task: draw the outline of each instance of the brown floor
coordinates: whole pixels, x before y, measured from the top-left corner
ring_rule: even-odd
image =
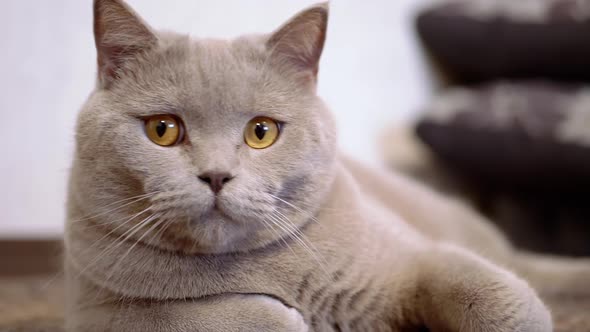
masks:
[[[63,308],[63,279],[61,273],[57,273],[58,269],[60,246],[57,242],[45,241],[47,242],[32,242],[14,243],[0,242],[0,332],[62,332]],[[567,298],[554,297],[544,299],[553,312],[556,332],[590,332],[590,298]]]
[[[33,240],[29,241],[0,241],[0,332],[47,332],[62,331],[63,313],[63,282],[62,275],[55,272],[60,270],[61,252],[61,243],[56,240]]]
[[[0,240],[0,276],[16,276],[37,275],[46,273],[50,273],[59,269],[61,264],[62,243],[57,240],[24,240],[20,241],[14,240]]]

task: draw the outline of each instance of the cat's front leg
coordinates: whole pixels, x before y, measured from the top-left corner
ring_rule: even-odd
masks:
[[[135,301],[131,304],[104,304],[77,312],[68,318],[67,332],[227,332],[272,332],[276,331],[295,332],[307,332],[308,328],[303,318],[297,310],[286,306],[276,299],[263,295],[251,295],[230,294],[192,301],[182,301],[161,303],[148,301]]]
[[[419,270],[417,274],[417,283],[416,304],[425,324],[433,331],[461,331],[520,332],[552,332],[552,323],[550,314],[533,289],[513,274],[500,268],[485,260],[460,248],[445,245],[441,245],[419,257]]]

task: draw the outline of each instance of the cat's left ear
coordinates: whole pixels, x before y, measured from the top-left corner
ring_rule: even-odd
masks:
[[[303,77],[312,79],[314,83],[317,79],[320,58],[322,53],[326,37],[329,9],[329,4],[326,2],[311,7],[303,11],[296,15],[271,35],[266,44],[267,48],[271,53],[271,57],[277,59],[280,64],[289,66],[290,70],[294,70]]]

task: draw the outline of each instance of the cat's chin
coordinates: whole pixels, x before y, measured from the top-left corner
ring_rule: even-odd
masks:
[[[227,223],[227,222],[236,224],[240,224],[242,222],[233,218],[228,212],[227,214],[222,207],[216,203],[213,208],[212,208],[206,213],[198,218],[192,219],[191,217],[190,221],[191,225],[195,225],[195,227],[199,227],[204,223]]]
[[[176,222],[169,226],[156,241],[151,241],[149,245],[165,250],[189,255],[204,254],[221,254],[248,251],[263,247],[275,241],[274,233],[269,234],[265,229],[260,229],[255,222],[248,222],[243,219],[238,220],[216,206],[206,213],[194,218],[189,218],[184,222]]]

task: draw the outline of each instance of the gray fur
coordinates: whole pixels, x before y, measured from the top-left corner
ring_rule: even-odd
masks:
[[[510,265],[542,291],[549,284],[561,290],[568,285],[560,281],[552,259],[523,257],[486,221],[464,207],[437,195],[404,178],[367,168],[336,153],[336,128],[330,112],[315,92],[318,64],[327,26],[327,5],[319,5],[302,12],[270,36],[248,36],[229,41],[194,39],[171,33],[155,33],[119,0],[95,0],[96,39],[99,58],[99,83],[78,117],[76,156],[71,174],[66,231],[66,271],[68,290],[67,331],[396,331],[425,326],[434,331],[551,331],[551,317],[533,289],[521,278],[495,264]],[[184,121],[187,138],[175,147],[160,147],[145,136],[142,117],[171,113]],[[270,149],[251,150],[242,140],[245,123],[257,116],[268,116],[284,123],[280,138]],[[559,260],[560,269],[578,272],[567,280],[583,287],[590,278],[590,263]],[[227,173],[234,177],[216,197],[198,175],[208,172]],[[485,253],[491,262],[473,253]]]

